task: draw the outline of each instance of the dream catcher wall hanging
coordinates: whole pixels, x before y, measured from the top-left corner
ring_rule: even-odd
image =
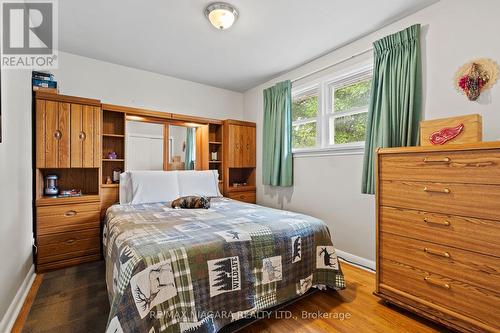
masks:
[[[484,90],[491,88],[498,79],[499,71],[498,65],[493,60],[485,58],[477,59],[461,66],[456,73],[455,80],[456,88],[464,94],[465,94],[470,101],[476,101]]]

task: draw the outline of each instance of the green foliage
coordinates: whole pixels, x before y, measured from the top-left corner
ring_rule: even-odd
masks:
[[[301,148],[312,147],[316,146],[316,139],[317,129],[316,122],[312,122],[314,123],[309,123],[301,125],[293,126],[292,131],[292,148]]]
[[[368,105],[370,96],[371,86],[371,79],[367,80],[361,81],[351,85],[340,88],[335,90],[333,98],[334,98],[334,112],[341,112],[350,110],[356,108],[362,107]]]
[[[366,127],[367,113],[361,113],[354,115],[336,118],[334,121],[334,138],[335,144],[343,144],[347,143],[364,141],[366,133]]]
[[[317,116],[318,108],[318,95],[307,95],[305,96],[299,96],[299,98],[295,98],[292,103],[292,121],[302,120],[307,119],[314,118]]]

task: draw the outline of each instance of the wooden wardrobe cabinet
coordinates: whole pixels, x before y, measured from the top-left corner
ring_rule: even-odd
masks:
[[[388,301],[460,331],[471,332],[500,332],[500,142],[486,142],[477,144],[379,149],[378,153],[377,170],[377,295]]]
[[[256,130],[255,126],[240,125],[229,123],[228,122],[227,127],[228,136],[227,134],[228,146],[228,167],[247,168],[256,166],[256,161],[255,157],[256,151]]]
[[[100,225],[100,181],[101,159],[101,101],[48,93],[35,93],[35,143],[36,167],[34,173],[35,185],[35,214],[34,218],[36,270],[42,272],[100,259],[101,234]],[[58,175],[59,190],[80,189],[83,195],[75,197],[52,197],[44,195],[44,182],[47,175]]]
[[[225,120],[223,125],[224,165],[223,178],[224,176],[224,195],[232,199],[245,202],[252,203],[256,202],[255,170],[256,166],[256,127],[255,123],[232,120]]]
[[[87,168],[100,167],[101,159],[100,151],[101,147],[100,141],[101,117],[100,106],[90,100],[82,99],[69,102],[60,97],[53,100],[55,96],[61,96],[53,94],[54,96],[37,95],[36,104],[36,168]]]

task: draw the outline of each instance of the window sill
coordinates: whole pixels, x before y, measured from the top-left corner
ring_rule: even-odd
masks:
[[[303,149],[292,151],[293,158],[316,157],[328,156],[351,155],[363,155],[365,146],[363,142],[363,144],[348,145],[334,147],[320,148]]]

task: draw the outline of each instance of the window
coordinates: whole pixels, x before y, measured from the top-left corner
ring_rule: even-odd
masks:
[[[292,106],[292,148],[307,148],[316,147],[317,143],[318,129],[318,96],[319,96],[317,88],[312,88],[300,93],[293,97]]]
[[[294,152],[355,148],[362,148],[366,133],[366,124],[371,90],[372,72],[371,68],[366,67],[342,77],[326,78],[321,79],[315,86],[293,89],[292,116],[292,145]]]
[[[369,76],[359,77],[354,80],[337,82],[329,85],[329,99],[331,102],[328,112],[329,118],[329,145],[365,142],[366,124],[371,87],[371,75]]]

